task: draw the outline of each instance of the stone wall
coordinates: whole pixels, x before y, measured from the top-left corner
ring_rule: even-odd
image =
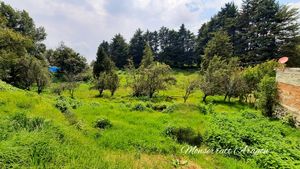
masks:
[[[286,68],[283,70],[278,70],[276,74],[276,80],[278,85],[279,93],[279,98],[281,105],[285,107],[289,110],[293,112],[298,118],[299,120],[300,116],[300,68]]]

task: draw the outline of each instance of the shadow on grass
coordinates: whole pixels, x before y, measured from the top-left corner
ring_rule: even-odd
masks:
[[[204,104],[210,104],[210,103],[218,105],[233,107],[238,109],[253,108],[255,107],[253,103],[247,103],[239,101],[237,98],[233,98],[232,101],[228,102],[230,101],[224,101],[223,96],[216,96],[212,97],[208,99],[207,98],[207,103],[201,102]]]

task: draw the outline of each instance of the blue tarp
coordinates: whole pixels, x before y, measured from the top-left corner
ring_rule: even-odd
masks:
[[[50,72],[55,73],[59,72],[61,69],[61,68],[54,66],[50,66],[48,69]]]

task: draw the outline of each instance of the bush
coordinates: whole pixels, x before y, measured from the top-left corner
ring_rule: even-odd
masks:
[[[68,109],[68,104],[64,98],[63,97],[59,97],[56,102],[55,107],[57,108],[62,112],[66,112]]]
[[[152,109],[156,111],[162,111],[166,109],[168,107],[164,104],[156,104],[152,106]]]
[[[69,109],[71,108],[73,109],[77,109],[81,104],[80,102],[74,99],[67,98],[62,96],[61,96],[57,98],[56,101],[55,107],[59,109],[60,111],[64,113],[65,112]]]
[[[188,127],[169,127],[165,130],[165,134],[170,137],[176,140],[177,142],[182,143],[186,143],[190,145],[196,146],[200,146],[203,140],[202,136],[199,133],[195,133],[195,132],[192,128]]]
[[[199,105],[199,111],[204,114],[210,114],[214,113],[214,109],[213,106],[215,106],[211,103],[210,103],[206,105]]]
[[[133,108],[130,110],[135,111],[145,111],[146,109],[146,108],[142,103],[138,103],[136,104],[135,104]]]
[[[175,105],[172,105],[168,106],[165,110],[164,108],[163,113],[172,113],[176,110],[177,106]]]
[[[116,72],[111,71],[113,72],[104,72],[100,74],[96,82],[96,84],[90,89],[97,89],[99,92],[99,96],[101,97],[103,93],[104,90],[110,90],[111,94],[112,97],[119,86],[119,78]]]
[[[274,117],[273,115],[275,107],[275,106],[277,103],[277,89],[276,82],[274,77],[264,76],[264,77],[258,85],[258,89],[257,96],[258,99],[257,104],[256,102],[258,108],[262,109],[263,114],[269,117]]]
[[[112,122],[111,124],[110,120],[103,118],[102,119],[98,119],[95,123],[94,127],[96,128],[103,129],[111,128],[112,126]]]

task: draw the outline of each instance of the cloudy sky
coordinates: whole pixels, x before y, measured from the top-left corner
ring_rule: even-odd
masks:
[[[55,48],[62,41],[67,45],[73,48],[84,56],[90,61],[94,59],[97,47],[102,40],[110,41],[115,34],[120,33],[129,41],[134,32],[138,28],[145,30],[157,30],[162,26],[177,29],[183,23],[191,30],[196,33],[200,26],[218,11],[225,3],[234,1],[238,6],[243,0],[156,0],[4,0],[4,2],[9,4],[15,8],[20,10],[24,9],[29,12],[31,16],[34,20],[37,26],[44,26],[48,35],[45,42],[49,48]],[[300,0],[279,0],[281,4],[289,4],[295,7],[300,7]]]

